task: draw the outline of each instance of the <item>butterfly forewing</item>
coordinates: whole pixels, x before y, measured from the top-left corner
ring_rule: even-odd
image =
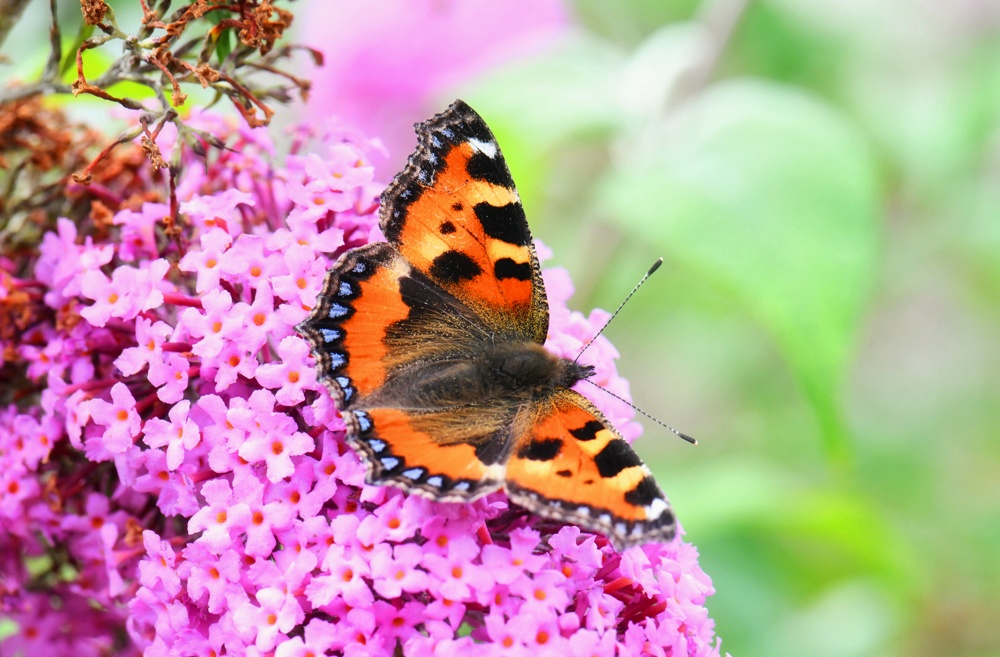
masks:
[[[457,100],[448,110],[417,126],[419,145],[406,167],[382,195],[381,227],[387,238],[413,266],[479,314],[483,322],[510,339],[529,339],[543,344],[548,328],[548,311],[536,253],[521,203],[500,148],[486,123],[466,104]]]

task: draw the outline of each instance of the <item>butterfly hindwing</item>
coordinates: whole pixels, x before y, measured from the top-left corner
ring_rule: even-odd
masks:
[[[424,410],[381,407],[354,411],[345,415],[349,442],[365,457],[368,483],[394,486],[440,501],[470,501],[499,489],[502,485],[513,410],[494,405],[488,408],[473,407]]]
[[[419,144],[404,170],[382,194],[381,228],[389,241],[396,246],[407,261],[482,317],[494,330],[512,339],[528,339],[543,344],[548,330],[548,311],[538,261],[525,215],[509,171],[494,136],[482,118],[462,101],[457,101],[445,112],[416,126]]]
[[[620,548],[651,540],[670,541],[676,532],[675,518],[667,500],[641,459],[591,402],[575,391],[563,389],[530,410],[524,431],[515,438],[506,474],[506,489],[511,499],[539,515],[582,525],[603,532]]]

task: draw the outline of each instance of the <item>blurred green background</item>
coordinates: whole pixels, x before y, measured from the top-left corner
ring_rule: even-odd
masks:
[[[737,657],[1000,656],[1000,219],[1000,4],[988,0],[819,3],[812,0],[715,0],[692,2],[575,0],[568,32],[551,48],[440,94],[431,112],[460,94],[485,116],[498,136],[521,192],[535,234],[555,250],[552,264],[568,267],[577,286],[576,309],[614,308],[656,256],[667,262],[608,330],[637,405],[700,440],[696,448],[649,424],[636,448],[655,470],[718,592],[707,603],[726,651]],[[33,3],[19,38],[46,29],[46,4]],[[63,2],[64,22],[78,8]],[[46,53],[29,66],[40,70]]]
[[[820,3],[803,0],[684,2],[580,0],[573,6],[581,29],[555,50],[475,82],[465,95],[494,126],[522,192],[534,232],[555,250],[554,264],[569,267],[579,288],[573,306],[614,308],[657,255],[667,262],[609,329],[637,405],[700,439],[694,449],[650,423],[636,448],[651,463],[718,590],[708,605],[725,649],[740,657],[909,655],[1000,656],[1000,160],[1000,4],[911,1]]]

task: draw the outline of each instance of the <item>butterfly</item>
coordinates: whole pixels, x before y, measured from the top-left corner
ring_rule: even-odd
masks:
[[[365,463],[368,483],[392,486],[439,501],[468,502],[503,488],[511,501],[536,514],[605,534],[618,549],[646,542],[671,540],[677,531],[674,512],[646,466],[595,405],[571,387],[594,373],[594,368],[553,354],[544,348],[550,318],[538,258],[514,182],[492,131],[476,112],[460,99],[435,117],[416,125],[418,148],[381,196],[380,227],[388,242],[371,243],[346,251],[329,271],[313,310],[296,329],[311,344],[319,379],[325,383],[344,420],[347,441]]]

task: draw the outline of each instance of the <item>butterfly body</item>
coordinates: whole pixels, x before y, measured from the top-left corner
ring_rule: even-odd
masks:
[[[456,502],[473,500],[503,488],[513,501],[538,514],[604,532],[619,548],[650,540],[670,540],[676,531],[672,511],[644,464],[591,402],[570,388],[595,370],[550,352],[543,346],[548,332],[548,308],[537,257],[514,184],[494,138],[482,118],[459,100],[447,111],[416,127],[420,144],[405,168],[383,193],[380,225],[389,242],[370,244],[345,252],[329,272],[313,312],[297,329],[311,342],[319,371],[345,420],[348,441],[364,460],[370,483],[393,485],[433,499]]]

